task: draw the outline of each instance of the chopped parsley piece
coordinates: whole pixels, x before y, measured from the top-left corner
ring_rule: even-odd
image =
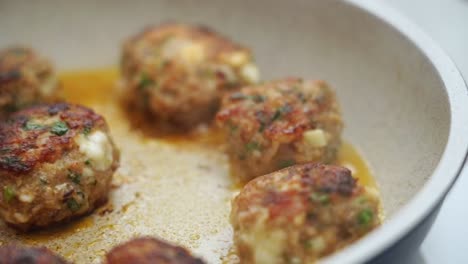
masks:
[[[56,135],[61,136],[67,133],[69,129],[66,123],[61,121],[56,121],[52,126],[50,132]]]
[[[238,126],[235,125],[231,123],[229,123],[229,130],[231,134],[233,134],[238,130]]]
[[[91,131],[92,127],[90,126],[85,126],[82,133],[84,134],[82,135],[88,136]]]
[[[69,170],[68,174],[68,178],[73,182],[77,184],[80,184],[81,178],[81,174],[78,173],[74,171],[70,170]]]
[[[138,85],[138,86],[140,89],[144,89],[156,83],[145,73],[144,72],[141,76],[140,81]]]
[[[259,150],[260,148],[260,144],[254,141],[250,141],[252,142],[247,143],[245,147],[246,147],[247,152],[251,152],[255,150]]]
[[[264,131],[266,126],[263,122],[258,122],[260,123],[259,132],[263,132]]]
[[[281,160],[278,165],[279,170],[280,169],[284,168],[289,167],[295,164],[295,161],[290,159],[291,160]]]
[[[84,165],[91,166],[91,161],[89,159],[84,162],[86,164]]]
[[[23,125],[23,129],[27,131],[34,130],[36,130],[44,128],[44,126],[36,123],[33,123],[32,121],[28,121]]]
[[[330,198],[328,194],[323,193],[319,192],[315,192],[310,195],[310,200],[314,202],[317,202],[321,204],[325,204],[328,203]]]
[[[11,152],[11,149],[7,147],[2,148],[0,150],[0,154],[5,154],[9,152],[10,150]]]
[[[266,97],[262,95],[254,94],[256,95],[246,95],[239,92],[234,92],[236,93],[231,94],[229,98],[232,100],[240,100],[249,99],[257,103],[264,102],[266,99]]]
[[[21,159],[16,156],[5,156],[7,157],[0,158],[0,165],[5,166],[7,169],[17,171],[23,171],[28,169],[28,165],[23,163]]]
[[[367,225],[371,223],[373,219],[374,215],[372,211],[369,209],[363,209],[357,216],[358,223],[361,225]]]
[[[283,116],[291,112],[292,110],[291,106],[289,105],[284,105],[280,107],[275,111],[275,112],[272,118],[272,122],[273,121],[280,119]]]
[[[238,92],[231,94],[229,98],[232,100],[242,100],[247,98],[247,96],[239,92]]]
[[[257,95],[253,95],[249,97],[253,100],[253,101],[257,103],[263,102],[267,99],[266,98],[265,96],[256,94]]]
[[[5,186],[3,192],[3,197],[6,202],[10,202],[16,195],[16,193],[13,187],[9,186]]]
[[[66,200],[66,202],[68,209],[72,211],[73,212],[75,212],[79,210],[81,206],[74,198],[70,198]]]

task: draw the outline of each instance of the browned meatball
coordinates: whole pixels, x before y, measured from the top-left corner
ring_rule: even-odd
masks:
[[[322,81],[304,81],[300,79],[291,78],[283,80],[274,81],[254,86],[244,87],[238,92],[225,96],[221,110],[217,113],[217,123],[225,132],[227,136],[228,146],[227,150],[230,157],[233,172],[244,181],[295,164],[300,164],[308,162],[318,162],[329,163],[334,161],[341,143],[341,134],[343,125],[339,108],[334,92]]]
[[[60,257],[55,255],[45,247],[36,248],[28,247],[22,247],[14,245],[9,245],[0,247],[0,264],[66,264],[67,262]]]
[[[247,184],[233,202],[231,220],[234,230],[234,239],[242,263],[273,264],[288,263],[311,263],[324,256],[328,255],[365,235],[379,224],[378,210],[379,204],[376,190],[359,186],[349,170],[338,166],[307,163],[309,164],[297,165],[254,179]]]
[[[58,82],[54,74],[53,67],[49,61],[35,53],[32,49],[19,46],[14,46],[0,51],[0,118],[3,118],[12,112],[24,107],[32,104],[54,100],[57,95]]]
[[[180,127],[188,127],[211,120],[219,106],[221,95],[227,91],[231,91],[243,85],[258,82],[258,72],[256,67],[253,63],[251,54],[249,50],[225,38],[205,27],[180,24],[170,23],[148,28],[126,41],[123,50],[121,68],[127,90],[127,96],[131,102],[139,108],[151,113],[156,118]]]
[[[187,250],[181,247],[169,244],[154,238],[146,237],[144,238],[138,238],[116,247],[109,252],[106,256],[106,264],[125,264],[129,263],[148,264],[201,264],[205,263],[201,260],[192,256]]]
[[[25,230],[34,227],[43,227],[67,220],[91,211],[100,204],[106,201],[108,194],[112,177],[119,164],[119,154],[109,134],[109,130],[104,118],[91,110],[81,106],[62,103],[49,105],[40,105],[28,108],[15,113],[4,122],[0,124],[0,185],[2,189],[0,197],[0,215],[5,222],[20,229]]]

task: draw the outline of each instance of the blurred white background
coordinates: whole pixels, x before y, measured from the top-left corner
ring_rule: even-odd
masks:
[[[379,0],[392,6],[418,25],[443,48],[456,63],[466,80],[468,80],[468,0]],[[466,168],[448,195],[430,232],[420,249],[415,255],[407,257],[405,263],[419,264],[424,263],[434,264],[445,263],[468,263],[468,168]]]

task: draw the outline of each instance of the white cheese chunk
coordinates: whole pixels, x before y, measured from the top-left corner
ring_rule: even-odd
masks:
[[[231,66],[235,67],[239,67],[246,63],[248,61],[249,57],[247,53],[242,51],[243,52],[239,51],[233,53],[228,56],[227,56],[226,60]]]
[[[20,194],[19,196],[19,200],[26,203],[30,203],[34,200],[34,196],[29,194]]]
[[[312,129],[314,130],[309,130],[305,132],[303,136],[307,144],[312,147],[322,147],[326,146],[327,142],[326,136],[324,131],[320,129]]]
[[[183,47],[180,52],[182,59],[189,64],[195,64],[199,63],[204,59],[205,55],[205,54],[203,46],[197,43],[193,43]]]
[[[257,67],[253,64],[249,63],[242,67],[240,73],[243,79],[252,84],[258,83],[260,78],[259,72]]]
[[[91,164],[96,170],[103,171],[108,169],[111,165],[113,161],[113,155],[112,146],[110,143],[109,139],[105,133],[101,131],[96,131],[87,136],[82,135],[78,136],[77,141],[78,146],[79,144],[79,149],[87,158],[91,160]]]

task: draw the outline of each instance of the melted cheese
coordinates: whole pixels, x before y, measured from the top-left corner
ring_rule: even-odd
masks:
[[[242,77],[247,81],[250,83],[255,83],[259,82],[260,78],[260,75],[257,67],[253,64],[249,63],[242,67],[241,72],[240,72]]]
[[[107,136],[103,131],[97,131],[87,136],[81,135],[76,140],[80,150],[85,156],[91,160],[91,165],[97,170],[103,171],[109,169],[113,161],[112,151],[112,147]]]
[[[327,142],[327,140],[324,131],[320,129],[312,129],[314,130],[309,130],[305,132],[303,136],[307,143],[309,145],[312,147],[322,147],[326,146]]]

